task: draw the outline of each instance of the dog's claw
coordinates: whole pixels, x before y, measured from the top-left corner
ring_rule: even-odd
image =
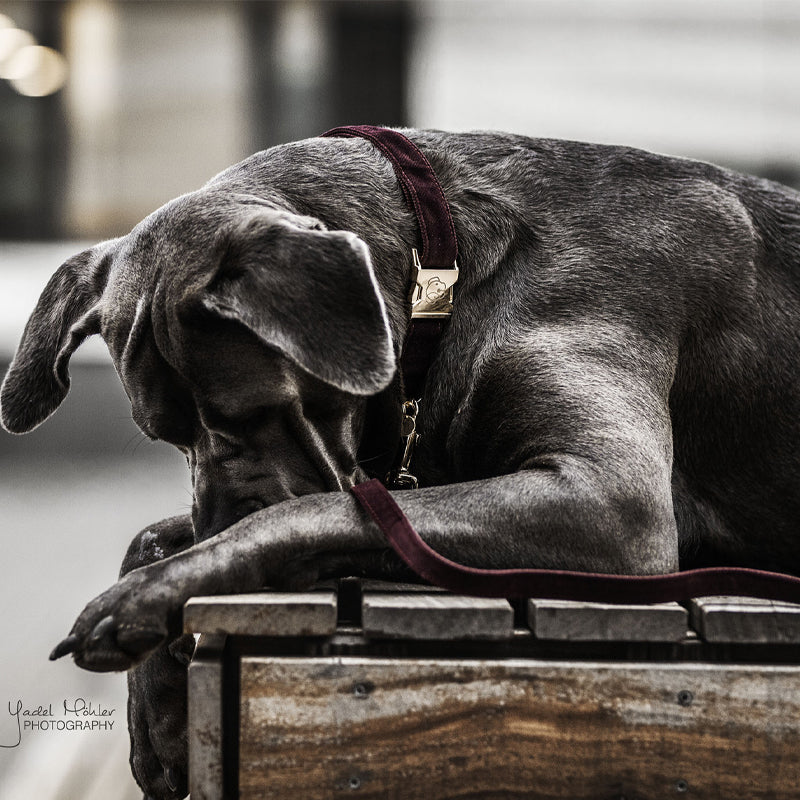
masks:
[[[91,643],[97,642],[104,638],[107,634],[113,630],[115,626],[115,621],[113,616],[109,615],[100,620],[93,629],[89,639]]]
[[[180,777],[176,769],[169,767],[164,770],[165,780],[169,789],[173,792],[177,791],[178,785],[180,781]]]
[[[70,653],[74,652],[77,646],[79,639],[76,635],[72,634],[67,637],[63,640],[54,648],[49,657],[49,660],[53,661],[57,660]]]
[[[179,663],[183,666],[188,667],[191,662],[191,657],[187,654],[183,652],[178,652],[173,654],[173,658]]]
[[[159,595],[153,600],[143,588],[159,581],[158,563],[127,574],[114,585],[89,603],[78,617],[69,636],[55,648],[50,657],[54,659],[73,652],[77,666],[91,671],[100,672],[127,670],[144,659],[147,655],[164,642],[170,635],[169,619],[179,619],[180,602],[175,599],[176,612],[169,604],[169,599]]]

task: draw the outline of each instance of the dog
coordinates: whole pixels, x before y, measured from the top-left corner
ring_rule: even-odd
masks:
[[[784,186],[703,163],[626,148],[486,133],[405,130],[433,166],[452,210],[461,255],[454,313],[441,338],[421,401],[414,466],[421,488],[393,495],[423,539],[452,560],[485,568],[532,567],[643,575],[707,565],[740,565],[800,573],[800,194]],[[57,655],[72,651],[78,666],[93,670],[130,670],[132,767],[150,797],[181,797],[186,791],[183,687],[192,642],[181,636],[181,607],[190,596],[308,585],[320,578],[345,574],[406,579],[407,571],[347,489],[370,477],[384,477],[399,443],[403,386],[397,366],[410,315],[411,252],[419,234],[389,161],[364,139],[311,138],[258,153],[151,214],[126,236],[90,248],[61,265],[39,298],[2,387],[2,424],[13,433],[31,430],[53,412],[67,393],[69,357],[88,335],[101,334],[132,404],[133,419],[147,436],[172,443],[186,455],[194,491],[192,514],[153,525],[133,539],[117,583],[86,606]]]

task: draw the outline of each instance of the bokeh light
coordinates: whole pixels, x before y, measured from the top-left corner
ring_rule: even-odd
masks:
[[[35,39],[29,32],[12,27],[0,27],[0,78],[8,78],[7,72],[17,53],[24,48],[35,44]]]
[[[31,45],[18,50],[7,65],[7,78],[15,89],[21,94],[32,97],[40,97],[52,94],[62,88],[66,80],[68,71],[65,58],[54,49],[38,45]]]
[[[8,80],[16,91],[23,95],[31,97],[41,97],[55,93],[63,87],[67,79],[68,69],[66,59],[54,49],[37,44],[35,39],[29,32],[17,28],[12,19],[5,15],[0,14],[0,79]]]

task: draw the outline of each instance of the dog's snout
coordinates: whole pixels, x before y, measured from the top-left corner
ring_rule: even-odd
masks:
[[[192,517],[196,542],[204,541],[225,530],[240,520],[261,509],[267,505],[262,499],[252,497],[236,501],[221,501],[195,500],[192,513]]]
[[[233,513],[237,521],[265,507],[266,503],[262,500],[258,498],[248,498],[236,504]]]
[[[268,505],[262,498],[253,496],[241,498],[224,496],[224,492],[216,491],[205,491],[199,493],[195,491],[195,499],[192,508],[192,523],[194,527],[195,541],[202,542],[223,531],[236,523]]]

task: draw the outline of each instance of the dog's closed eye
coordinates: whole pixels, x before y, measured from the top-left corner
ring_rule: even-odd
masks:
[[[257,406],[251,409],[237,411],[233,414],[229,411],[223,411],[207,404],[201,410],[201,420],[204,427],[209,430],[219,434],[224,438],[242,438],[246,439],[256,433],[269,419],[275,413],[275,409],[268,406]]]
[[[194,438],[194,426],[190,423],[183,419],[175,420],[163,420],[159,418],[151,417],[144,419],[135,419],[136,424],[148,439],[155,441],[163,441],[180,448],[184,448],[192,446]]]

